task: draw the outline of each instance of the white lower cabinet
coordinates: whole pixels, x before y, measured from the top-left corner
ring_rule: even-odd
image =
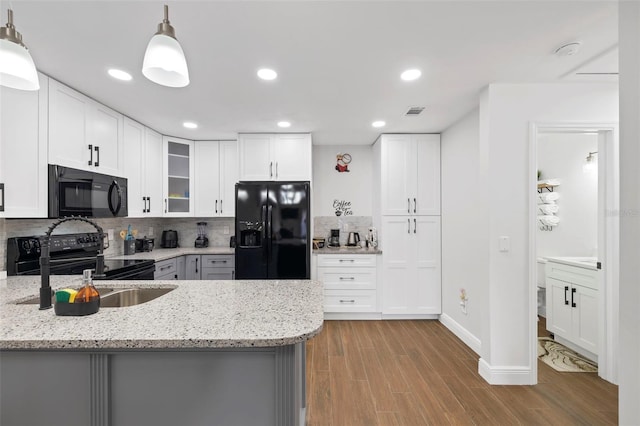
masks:
[[[324,312],[329,313],[370,313],[379,312],[377,305],[377,280],[376,255],[320,254],[317,259],[317,279],[324,283]]]
[[[383,298],[382,309],[383,315],[405,315],[403,316],[441,314],[441,257],[440,216],[384,216],[382,223],[381,244],[383,264],[382,275]]]
[[[598,308],[597,271],[548,261],[547,266],[546,289],[547,313],[547,330],[553,333],[556,337],[560,337],[596,355],[598,354]]]

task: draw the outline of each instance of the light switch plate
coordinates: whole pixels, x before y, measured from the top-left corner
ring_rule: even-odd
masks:
[[[108,229],[107,231],[108,235],[108,239],[111,241],[115,240],[114,239],[114,229]]]
[[[230,229],[229,226],[225,226],[223,230],[223,234],[226,235],[227,235],[230,233]]]
[[[510,249],[510,240],[508,236],[500,236],[499,239],[499,251],[502,252],[508,252]]]

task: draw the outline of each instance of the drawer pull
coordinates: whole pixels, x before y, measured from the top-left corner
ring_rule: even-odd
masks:
[[[346,299],[342,299],[338,301],[341,303],[355,303],[355,300],[351,299],[347,300]]]
[[[162,268],[161,266],[160,271],[165,271],[163,270],[168,269],[172,268],[172,265],[168,265],[163,267]]]
[[[223,263],[227,263],[227,260],[211,260],[210,263],[219,263],[217,262]]]
[[[356,260],[352,259],[339,259],[339,262],[350,262],[352,263]]]
[[[339,277],[340,280],[351,280],[351,281],[355,280],[355,277]]]

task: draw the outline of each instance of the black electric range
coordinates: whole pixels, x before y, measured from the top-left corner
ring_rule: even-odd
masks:
[[[84,269],[92,269],[95,273],[96,257],[100,250],[101,241],[97,233],[75,233],[77,234],[51,235],[50,240],[50,275],[81,275]],[[31,236],[29,237],[12,237],[7,240],[7,274],[11,276],[16,275],[39,275],[41,247],[43,236]],[[104,277],[93,279],[116,280],[153,280],[155,267],[154,260],[126,259],[104,259]]]

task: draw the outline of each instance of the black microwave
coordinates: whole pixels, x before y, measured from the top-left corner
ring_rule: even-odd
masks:
[[[127,179],[55,165],[48,165],[49,198],[49,218],[56,218],[70,216],[81,216],[101,218],[116,217],[124,217],[128,216],[127,201]]]

